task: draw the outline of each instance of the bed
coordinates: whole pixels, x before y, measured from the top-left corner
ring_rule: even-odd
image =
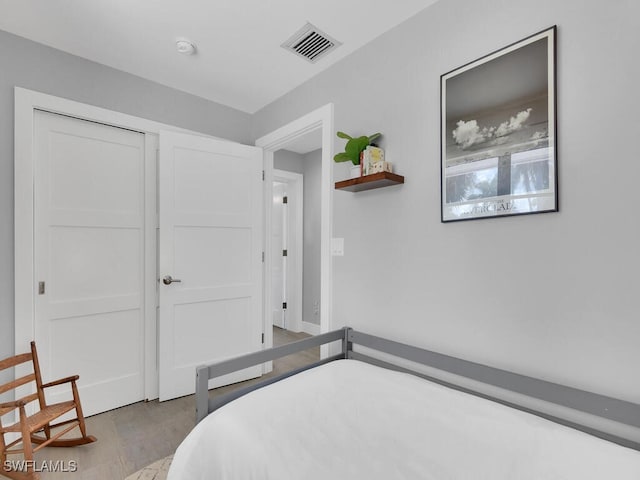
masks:
[[[481,479],[502,480],[535,479],[594,479],[640,480],[640,446],[634,441],[503,401],[455,386],[357,351],[354,344],[380,353],[436,368],[636,428],[640,427],[640,405],[507,372],[376,337],[348,328],[197,369],[197,425],[177,450],[167,479],[311,480],[332,478],[367,479]],[[248,366],[266,362],[312,346],[337,341],[342,344],[340,353],[322,361],[228,395],[209,399],[208,380]]]

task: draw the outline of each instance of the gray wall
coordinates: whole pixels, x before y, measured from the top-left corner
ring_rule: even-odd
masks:
[[[640,132],[639,107],[640,62],[635,61],[640,43],[640,1],[544,0],[533,2],[522,0],[446,0],[433,5],[252,116],[254,139],[331,101],[335,104],[335,129],[358,135],[383,131],[381,145],[399,173],[407,176],[405,185],[354,194],[334,191],[334,237],[345,237],[345,256],[333,259],[333,327],[347,325],[471,360],[639,403],[640,327],[638,304],[640,260],[640,217],[635,209],[640,165],[633,132]],[[444,224],[440,223],[439,75],[554,24],[558,25],[558,136],[560,212]],[[335,146],[339,152],[345,143],[336,137]],[[336,178],[347,176],[337,165]]]
[[[303,161],[303,155],[287,150],[279,150],[274,153],[274,168],[295,173],[304,174],[305,168]]]
[[[250,116],[239,111],[85,60],[4,32],[0,31],[0,251],[0,358],[12,355],[14,348],[14,208],[13,167],[14,130],[13,126],[14,104],[14,85],[70,99],[236,141],[248,143],[250,135],[249,126]]]
[[[320,241],[321,179],[321,158],[322,150],[317,150],[304,155],[303,162],[305,166],[304,175],[304,248],[303,252],[304,258],[303,320],[315,324],[320,324],[320,274],[321,258]]]
[[[321,149],[303,155],[285,150],[280,150],[274,153],[274,168],[283,170],[303,174],[303,256],[303,321],[315,324],[320,324],[320,204],[321,166]]]

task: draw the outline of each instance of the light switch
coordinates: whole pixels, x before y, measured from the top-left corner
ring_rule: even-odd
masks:
[[[332,256],[344,256],[344,238],[332,238],[331,241],[331,248]]]

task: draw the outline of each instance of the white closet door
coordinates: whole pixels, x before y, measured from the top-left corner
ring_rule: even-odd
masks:
[[[35,116],[35,272],[38,294],[35,301],[35,334],[45,382],[76,373],[80,375],[79,388],[85,414],[90,415],[142,400],[144,393],[144,134],[50,113],[37,112]],[[56,402],[64,389],[52,388],[49,401]]]
[[[262,149],[173,132],[161,132],[160,139],[159,184],[160,228],[159,254],[160,258],[160,304],[159,337],[160,401],[193,393],[195,389],[195,370],[197,366],[241,354],[253,352],[261,348],[263,319],[262,216]],[[211,387],[235,382],[261,375],[259,366],[210,383]]]

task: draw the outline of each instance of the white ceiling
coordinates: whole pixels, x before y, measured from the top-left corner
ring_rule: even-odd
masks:
[[[436,1],[430,0],[283,0],[0,0],[0,29],[109,66],[251,113],[270,103],[347,55]],[[280,45],[308,21],[343,44],[314,65],[284,50]],[[175,51],[176,37],[186,37],[196,44],[198,50],[195,56],[182,56]]]

